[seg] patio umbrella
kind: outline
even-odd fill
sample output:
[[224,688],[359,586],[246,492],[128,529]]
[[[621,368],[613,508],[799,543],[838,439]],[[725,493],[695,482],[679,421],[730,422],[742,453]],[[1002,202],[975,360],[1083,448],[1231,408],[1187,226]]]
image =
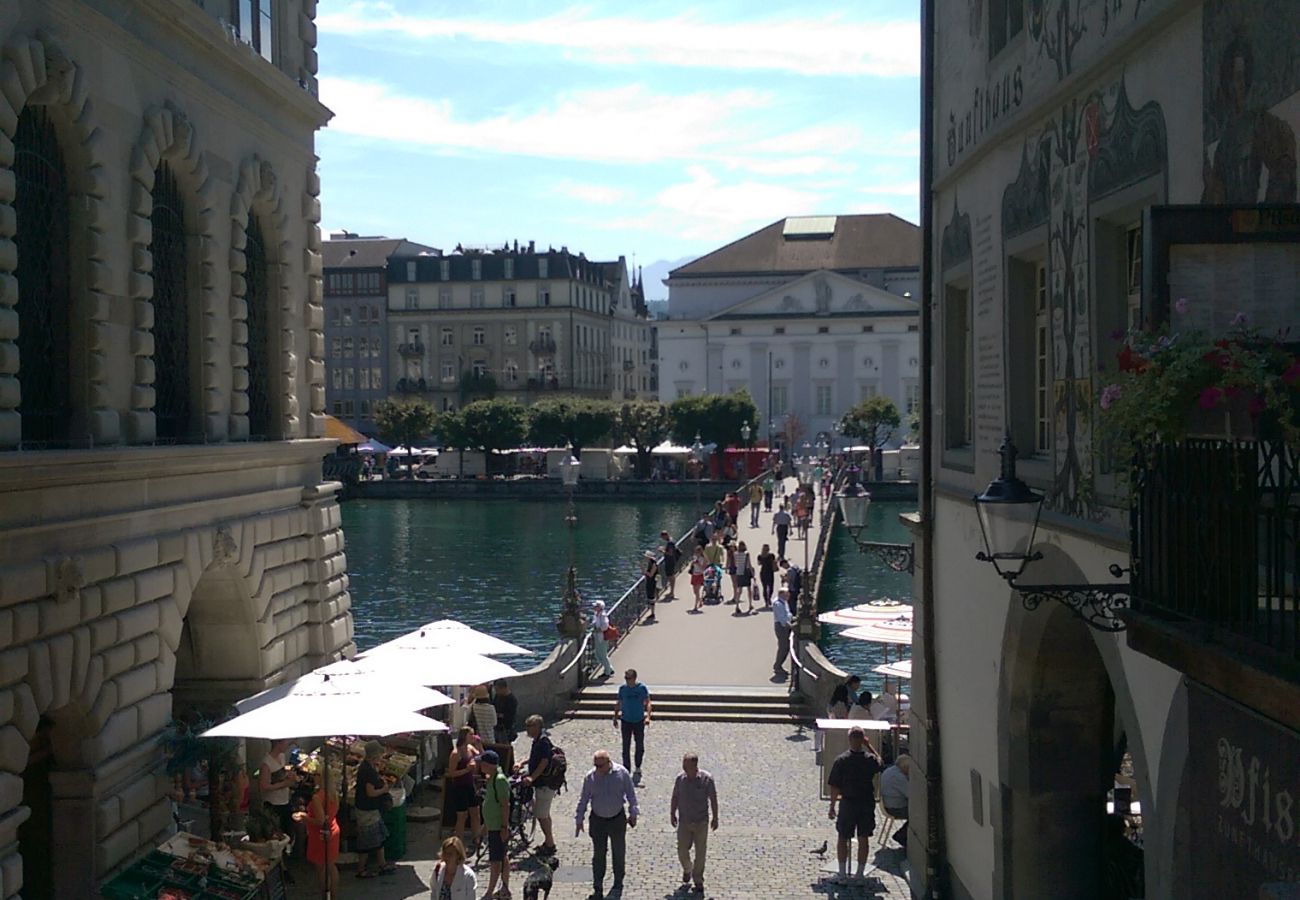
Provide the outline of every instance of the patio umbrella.
[[317,670],[292,681],[266,690],[253,696],[236,702],[235,707],[242,714],[290,697],[306,697],[319,696],[348,702],[357,697],[368,703],[373,697],[382,697],[384,704],[410,710],[417,710],[454,704],[453,698],[436,690],[380,675],[345,661],[335,665],[329,673]]
[[887,598],[882,598],[853,606],[820,614],[817,620],[823,624],[854,626],[892,619],[904,614],[911,615],[912,606]]
[[424,648],[451,649],[485,656],[508,655],[534,655],[532,651],[473,628],[456,620],[445,619],[429,623],[407,634],[379,646],[367,652],[372,653],[394,649],[419,649]]
[[482,684],[501,678],[513,677],[520,674],[517,670],[497,660],[481,655],[447,647],[389,647],[368,651],[354,660],[355,664],[374,672],[399,678],[415,684],[456,686]]
[[913,620],[910,612],[891,618],[860,625],[841,632],[839,636],[847,638],[885,644],[910,645],[912,641]]
[[910,679],[912,676],[912,659],[905,659],[890,663],[885,663],[877,666],[872,669],[873,672],[901,679]]
[[390,452],[392,448],[373,438],[361,444],[357,448],[359,452],[366,453],[374,453],[381,454]]

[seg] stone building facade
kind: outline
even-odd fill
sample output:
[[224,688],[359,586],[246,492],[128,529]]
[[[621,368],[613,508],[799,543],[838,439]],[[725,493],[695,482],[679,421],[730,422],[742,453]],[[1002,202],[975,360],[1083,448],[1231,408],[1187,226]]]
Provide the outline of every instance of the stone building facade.
[[322,482],[325,344],[314,133],[329,117],[315,96],[314,0],[230,4],[227,0],[19,0],[0,5],[0,624],[0,896],[90,897],[100,880],[173,827],[158,738],[172,717],[188,710],[222,711],[235,699],[337,657],[351,647],[350,603],[334,485]]
[[[1191,315],[1222,322],[1279,288],[1281,309],[1295,321],[1296,131],[1300,124],[1295,2],[1264,0],[1118,0],[1106,3],[930,0],[923,40],[931,85],[926,153],[933,176],[922,189],[929,220],[932,394],[926,430],[930,465],[928,542],[918,566],[917,594],[931,584],[932,622],[918,621],[912,690],[912,864],[914,896],[1031,897],[1136,896],[1134,885],[1106,882],[1133,864],[1148,898],[1281,896],[1300,871],[1300,847],[1289,809],[1300,795],[1300,681],[1294,637],[1277,638],[1263,618],[1267,608],[1295,617],[1295,531],[1290,525],[1287,563],[1266,563],[1267,541],[1281,515],[1296,516],[1297,448],[1250,444],[1261,464],[1233,486],[1238,499],[1218,506],[1224,442],[1197,443],[1199,474],[1192,480],[1159,462],[1139,489],[1126,483],[1103,430],[1102,389],[1114,379],[1123,331],[1134,325],[1186,327],[1159,297],[1172,284]],[[1121,631],[1092,629],[1061,600],[1084,601],[1091,593],[1021,596],[986,562],[973,501],[1000,472],[999,448],[1009,432],[1020,452],[1018,476],[1046,497],[1039,527],[1020,584],[1105,587],[1129,583]],[[1177,255],[1152,249],[1195,237],[1160,226],[1168,205],[1200,206],[1232,245],[1228,253],[1203,234],[1176,269]],[[1128,824],[1106,816],[1109,791],[1122,775],[1140,805],[1142,851],[1116,836]],[[1257,255],[1248,245],[1271,231],[1262,204],[1282,213],[1274,244]],[[1276,565],[1289,588],[1272,596],[1254,575]],[[1142,499],[1177,484],[1185,507],[1149,505]],[[1186,539],[1138,544],[1140,536],[1191,528]],[[935,757],[924,726],[936,713],[943,737]],[[1164,572],[1188,577],[1179,590],[1152,587]],[[1261,541],[1228,549],[1220,540],[1258,533]],[[927,836],[941,834],[943,855],[927,857]],[[937,787],[943,828],[928,817]],[[922,654],[925,628],[933,628],[934,655]],[[926,709],[929,682],[938,710]]]

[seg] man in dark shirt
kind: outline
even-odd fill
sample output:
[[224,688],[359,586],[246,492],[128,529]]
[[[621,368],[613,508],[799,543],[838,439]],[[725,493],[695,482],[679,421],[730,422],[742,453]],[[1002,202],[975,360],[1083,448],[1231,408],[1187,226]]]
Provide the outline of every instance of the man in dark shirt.
[[517,769],[517,773],[525,775],[524,784],[534,787],[534,815],[543,830],[544,843],[533,851],[544,857],[553,856],[556,850],[553,832],[551,808],[557,790],[547,785],[546,775],[554,752],[554,748],[549,736],[543,729],[544,719],[539,715],[532,715],[525,721],[526,731],[532,741],[529,758],[525,767]]
[[497,743],[513,743],[517,735],[515,728],[518,706],[518,700],[512,693],[505,679],[498,679],[494,684],[494,695],[493,704],[497,712],[497,719],[495,739]]
[[793,611],[799,602],[803,575],[801,568],[785,559],[781,559],[778,566],[783,570],[789,595],[789,600]]
[[664,541],[663,552],[663,565],[662,569],[667,590],[667,598],[675,599],[675,587],[681,552],[667,531],[661,531],[660,536]]
[[[846,877],[850,842],[855,832],[858,838],[857,875],[863,878],[870,849],[870,838],[875,826],[874,816],[875,798],[874,778],[883,771],[883,764],[873,749],[867,744],[864,731],[859,727],[853,727],[848,734],[849,749],[834,759],[828,779],[830,794],[829,818],[835,820],[837,835],[837,857],[840,877]],[[837,802],[840,806],[838,816],[836,810]]]

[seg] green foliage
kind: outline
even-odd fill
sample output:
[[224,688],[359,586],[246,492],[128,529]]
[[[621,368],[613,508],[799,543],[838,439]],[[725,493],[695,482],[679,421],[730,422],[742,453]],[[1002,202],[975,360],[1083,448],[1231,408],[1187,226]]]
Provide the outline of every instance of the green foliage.
[[668,408],[663,403],[652,401],[636,401],[623,404],[619,410],[615,430],[619,440],[637,448],[637,473],[640,478],[648,477],[651,464],[651,450],[670,436],[673,420]]
[[459,386],[460,398],[462,405],[471,400],[480,399],[490,399],[494,397],[497,391],[497,382],[492,375],[485,373],[481,375],[476,374],[471,370],[467,370],[462,373]]
[[890,440],[900,425],[901,419],[898,409],[890,399],[881,395],[876,395],[864,400],[846,412],[841,421],[841,432],[847,437],[859,440],[874,450]]
[[482,451],[487,455],[493,451],[517,448],[522,444],[527,432],[527,411],[513,400],[505,399],[476,400],[461,409],[457,415],[459,419],[459,436],[464,446]]
[[583,447],[597,444],[610,436],[616,423],[618,410],[611,402],[568,396],[544,398],[528,408],[528,437],[534,444],[549,447],[572,447],[580,452]]
[[758,411],[747,390],[742,390],[725,395],[692,395],[675,399],[670,406],[673,441],[688,447],[698,434],[704,444],[715,444],[720,448],[740,444],[742,440],[741,429],[747,423],[755,435],[758,429]]
[[374,419],[381,438],[386,443],[394,447],[407,447],[426,442],[434,431],[438,414],[428,402],[418,399],[398,400],[388,399],[379,401],[374,407]]

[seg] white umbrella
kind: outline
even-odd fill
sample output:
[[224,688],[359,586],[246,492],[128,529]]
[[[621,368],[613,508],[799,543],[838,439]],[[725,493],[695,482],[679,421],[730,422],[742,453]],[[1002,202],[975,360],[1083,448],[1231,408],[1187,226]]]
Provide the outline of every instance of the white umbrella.
[[410,648],[390,647],[383,650],[375,649],[360,656],[353,662],[369,670],[423,685],[474,685],[516,676],[521,673],[504,663],[488,657],[451,648],[425,647]]
[[533,655],[532,651],[475,629],[456,620],[445,619],[429,623],[414,631],[372,649],[369,653],[398,649],[451,649],[485,656],[500,655]]
[[852,639],[885,644],[910,645],[912,641],[912,617],[910,612],[890,619],[864,624],[841,632],[839,636]]
[[271,703],[291,697],[309,697],[318,696],[346,701],[358,697],[367,702],[373,702],[374,697],[382,697],[385,706],[416,710],[454,704],[454,699],[438,691],[390,677],[384,677],[346,661],[333,664],[330,671],[317,670],[292,681],[266,690],[256,695],[236,702],[235,706],[239,713],[247,713]]
[[638,452],[636,448],[630,445],[621,445],[613,450],[614,455],[634,455]]
[[872,669],[873,672],[901,679],[910,679],[912,676],[912,659],[905,659],[890,663],[885,663],[877,666]]
[[854,626],[892,619],[904,614],[911,615],[912,606],[886,598],[882,598],[850,607],[823,613],[818,616],[818,621],[823,624]]

